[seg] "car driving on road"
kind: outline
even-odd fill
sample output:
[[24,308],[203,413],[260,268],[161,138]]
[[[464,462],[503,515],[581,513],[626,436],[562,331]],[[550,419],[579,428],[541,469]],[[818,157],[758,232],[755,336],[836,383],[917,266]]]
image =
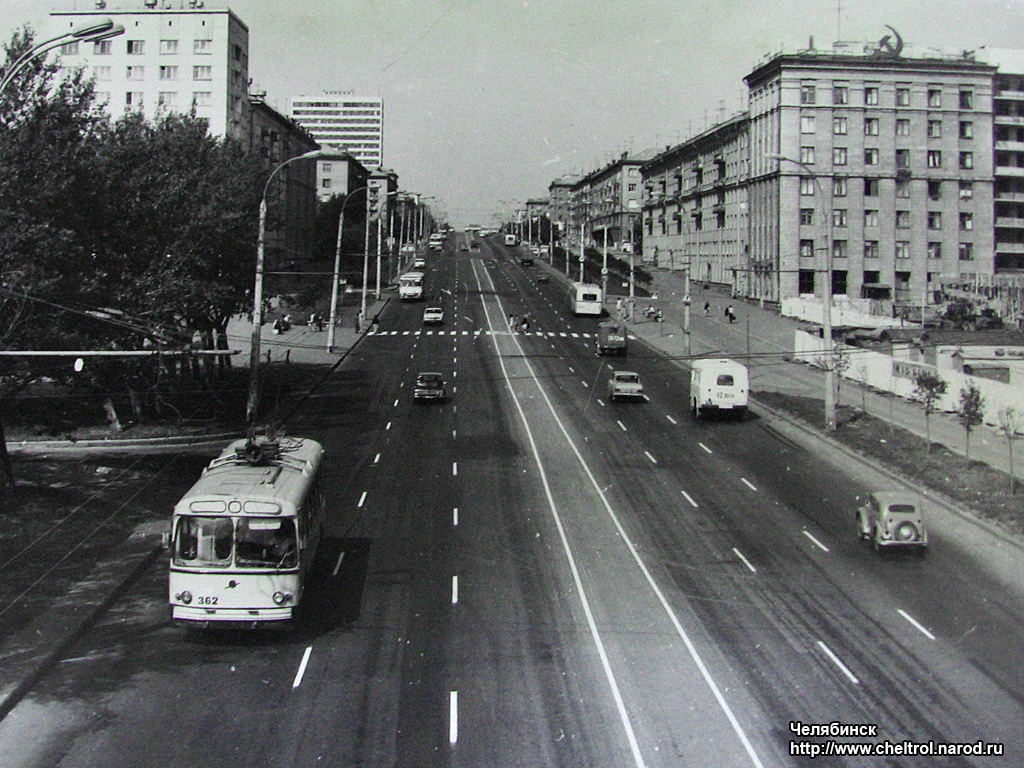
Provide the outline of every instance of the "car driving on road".
[[622,399],[647,399],[638,373],[628,371],[614,371],[608,383],[608,397],[612,402]]
[[923,498],[918,494],[906,491],[876,491],[868,495],[864,504],[854,513],[860,539],[871,541],[875,550],[881,552],[890,548],[910,548],[923,555],[928,545],[928,537],[922,514]]
[[438,401],[443,401],[446,397],[446,389],[444,379],[441,373],[435,372],[422,372],[417,375],[413,396],[415,402]]
[[443,324],[444,318],[443,308],[439,307],[427,307],[424,311],[422,320],[424,325],[438,325]]

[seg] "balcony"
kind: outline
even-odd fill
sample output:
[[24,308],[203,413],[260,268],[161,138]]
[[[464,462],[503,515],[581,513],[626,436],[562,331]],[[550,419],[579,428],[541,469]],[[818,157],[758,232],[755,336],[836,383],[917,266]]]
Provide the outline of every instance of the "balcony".
[[998,254],[1003,254],[1024,255],[1024,243],[1008,243],[998,242],[996,245],[996,250]]
[[1010,217],[996,217],[995,222],[995,228],[1024,229],[1024,218]]
[[997,151],[1013,151],[1024,152],[1024,141],[996,140],[994,144],[994,149]]
[[1016,126],[1024,126],[1024,116],[1016,115],[1003,115],[995,114],[993,117],[995,125]]
[[994,175],[998,177],[1019,177],[1024,178],[1024,167],[1012,166],[996,166],[994,170]]

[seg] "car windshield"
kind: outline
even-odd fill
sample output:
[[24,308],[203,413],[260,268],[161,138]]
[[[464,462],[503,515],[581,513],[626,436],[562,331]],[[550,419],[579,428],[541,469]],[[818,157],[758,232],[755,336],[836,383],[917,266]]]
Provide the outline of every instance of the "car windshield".
[[899,514],[914,514],[918,511],[915,506],[911,504],[891,504],[887,509],[891,512]]

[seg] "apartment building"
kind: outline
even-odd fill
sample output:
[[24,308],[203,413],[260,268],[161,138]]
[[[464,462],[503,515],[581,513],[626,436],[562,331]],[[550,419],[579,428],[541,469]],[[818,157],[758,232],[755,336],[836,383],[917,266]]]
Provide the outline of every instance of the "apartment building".
[[348,195],[368,185],[370,171],[351,154],[343,150],[338,150],[322,157],[316,165],[316,176],[317,196],[321,203],[336,195]]
[[643,261],[664,268],[687,268],[694,279],[732,285],[751,281],[752,275],[748,270],[748,248],[747,183],[749,158],[747,113],[741,113],[680,144],[668,147],[640,167],[644,190],[642,210]]
[[[897,305],[920,303],[943,276],[994,272],[992,96],[996,68],[969,55],[905,58],[895,49],[831,49],[774,55],[745,77],[749,90],[749,262],[752,271],[773,277],[751,282],[749,295],[771,301],[802,294],[832,295],[890,300]],[[830,260],[832,285],[824,285]],[[744,284],[734,284],[734,291],[746,292]]]
[[383,162],[384,132],[383,103],[379,97],[359,96],[351,91],[327,91],[310,95],[298,95],[291,98],[289,109],[291,117],[310,132],[321,145],[346,150],[368,168],[379,168]]
[[549,184],[548,209],[548,214],[553,225],[558,231],[560,235],[563,234],[571,218],[572,189],[579,178],[575,176],[564,176],[554,180]]
[[138,109],[150,120],[168,112],[187,113],[194,108],[197,115],[207,121],[211,135],[244,139],[248,124],[248,28],[225,4],[212,0],[69,0],[49,15],[53,35],[106,16],[126,27],[124,35],[95,43],[70,42],[60,48],[62,66],[81,67],[94,76],[97,96],[113,117]]
[[606,242],[610,250],[623,252],[632,249],[634,223],[639,219],[643,194],[640,168],[653,153],[649,151],[632,155],[625,153],[605,166],[585,175],[573,184],[570,204],[571,216],[571,229],[577,244],[580,231],[588,244],[598,244],[603,247]]

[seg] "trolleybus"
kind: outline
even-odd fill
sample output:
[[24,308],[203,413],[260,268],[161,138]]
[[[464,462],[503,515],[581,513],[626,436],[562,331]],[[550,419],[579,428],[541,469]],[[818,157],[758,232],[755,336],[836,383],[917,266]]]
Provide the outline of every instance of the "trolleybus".
[[602,289],[598,285],[580,282],[575,282],[570,285],[568,294],[570,309],[574,315],[583,315],[600,316],[602,312]]
[[170,537],[169,599],[173,620],[180,624],[208,626],[259,625],[290,620],[302,600],[303,588],[313,566],[323,526],[325,502],[321,486],[322,445],[313,440],[301,438],[262,439],[233,441],[208,467],[174,508]]
[[423,298],[423,285],[424,273],[417,271],[412,271],[402,275],[399,279],[399,296],[401,300],[408,301],[415,301]]

